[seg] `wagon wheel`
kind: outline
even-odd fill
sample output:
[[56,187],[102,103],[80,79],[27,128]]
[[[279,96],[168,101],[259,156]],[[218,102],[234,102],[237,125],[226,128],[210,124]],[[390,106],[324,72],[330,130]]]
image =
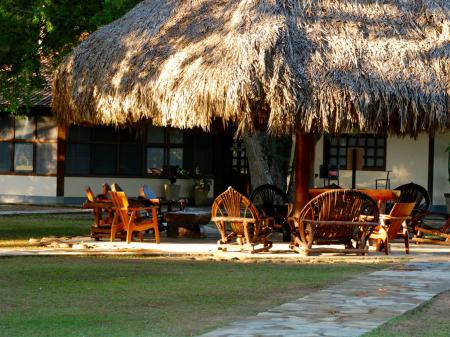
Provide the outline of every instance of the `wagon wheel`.
[[265,216],[274,218],[276,224],[281,228],[283,235],[283,242],[289,242],[291,238],[290,227],[287,222],[288,211],[287,207],[288,199],[286,193],[276,186],[269,184],[265,184],[256,188],[249,197],[250,200]]

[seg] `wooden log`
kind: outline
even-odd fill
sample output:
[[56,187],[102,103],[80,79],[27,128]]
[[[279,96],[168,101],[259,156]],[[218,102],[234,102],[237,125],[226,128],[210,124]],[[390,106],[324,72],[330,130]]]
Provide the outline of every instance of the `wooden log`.
[[427,243],[441,245],[449,246],[450,245],[450,241],[444,241],[435,239],[417,238],[413,238],[412,241],[418,243]]
[[[375,189],[359,189],[358,191],[362,192],[368,195],[373,199],[377,201],[385,201],[394,200],[398,198],[400,191],[380,189],[379,190]],[[314,189],[309,189],[309,192],[311,196],[311,198],[313,198],[325,192],[332,190],[333,189],[322,189],[312,188]]]

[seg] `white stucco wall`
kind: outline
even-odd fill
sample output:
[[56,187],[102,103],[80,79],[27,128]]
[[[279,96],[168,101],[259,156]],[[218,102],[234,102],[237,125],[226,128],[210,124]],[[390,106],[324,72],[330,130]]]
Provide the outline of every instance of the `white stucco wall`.
[[[387,138],[386,169],[393,171],[390,173],[391,185],[391,189],[405,183],[414,182],[427,188],[428,180],[428,135],[422,134],[416,139],[405,137],[403,138],[390,136]],[[375,179],[386,178],[386,172],[380,171],[357,171],[356,176],[356,188],[375,188]],[[323,161],[323,136],[316,145],[315,173],[319,176],[319,168]],[[347,188],[351,187],[352,174],[351,170],[340,170],[340,186]],[[315,185],[319,187],[323,185],[323,179],[315,178]]]
[[[168,179],[156,179],[134,178],[112,178],[90,177],[66,177],[64,183],[64,197],[85,197],[85,188],[89,185],[95,194],[100,194],[102,184],[106,182],[109,184],[116,183],[125,191],[128,196],[134,197],[138,195],[139,188],[144,184],[146,184],[159,196],[164,196],[164,184],[168,183]],[[180,197],[191,197],[194,183],[194,180],[190,179],[178,179],[175,183],[181,185],[180,193]],[[209,197],[213,197],[213,186],[211,186]]]
[[437,205],[445,205],[444,193],[450,193],[450,184],[448,174],[448,154],[446,151],[447,146],[449,145],[450,139],[450,132],[443,134],[438,134],[435,136],[434,157],[434,169],[433,192],[433,203]]
[[15,175],[0,175],[0,193],[2,196],[2,202],[20,202],[19,196],[36,197],[56,197],[56,177],[35,176]]

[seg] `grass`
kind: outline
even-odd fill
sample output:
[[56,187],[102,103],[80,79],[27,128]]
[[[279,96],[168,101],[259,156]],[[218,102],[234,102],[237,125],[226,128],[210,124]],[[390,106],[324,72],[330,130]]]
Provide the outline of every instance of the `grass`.
[[404,314],[391,320],[385,324],[363,335],[363,337],[446,337],[450,337],[450,321],[449,317],[450,307],[450,291],[437,296],[431,300]]
[[121,336],[191,336],[295,298],[303,296],[318,289],[365,272],[369,272],[382,267],[381,265],[300,265],[259,263],[255,264],[169,260],[152,258],[98,257],[15,257],[0,259],[0,298],[0,336],[10,337],[61,336],[70,337]]
[[4,216],[0,217],[0,248],[13,247],[27,245],[30,238],[39,238],[51,236],[88,236],[90,225],[92,221],[92,214],[59,214],[57,215],[18,215]]

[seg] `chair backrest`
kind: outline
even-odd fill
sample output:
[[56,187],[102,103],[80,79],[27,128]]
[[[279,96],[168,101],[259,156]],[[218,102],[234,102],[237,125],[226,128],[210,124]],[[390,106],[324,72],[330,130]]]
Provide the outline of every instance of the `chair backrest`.
[[88,201],[93,202],[95,202],[95,198],[94,194],[91,189],[90,186],[87,186],[86,189],[86,194]]
[[252,193],[248,199],[258,208],[258,210],[263,212],[265,216],[276,216],[282,214],[286,217],[287,215],[287,208],[288,198],[286,194],[281,189],[274,185],[269,184],[265,184],[256,188]]
[[377,204],[371,197],[361,191],[344,189],[337,189],[322,193],[311,200],[301,211],[299,217],[300,224],[303,219],[332,222],[329,224],[319,224],[315,226],[314,239],[338,240],[352,237],[355,230],[354,226],[349,225],[341,226],[337,226],[332,223],[347,222],[354,222],[356,227],[360,221],[363,214],[371,222],[378,222],[379,216],[379,212]]
[[109,184],[105,183],[103,184],[102,185],[102,189],[101,191],[103,198],[108,199],[109,197],[109,193],[111,190],[111,188]]
[[117,183],[113,183],[111,186],[111,190],[115,192],[123,192],[123,190]]
[[413,202],[408,203],[395,203],[389,215],[393,219],[389,219],[387,230],[387,234],[389,239],[394,239],[397,235],[401,228],[402,224],[411,214],[416,204]]
[[128,199],[125,193],[126,192],[120,192],[110,191],[110,195],[114,206],[116,208],[115,211],[119,216],[120,220],[123,224],[127,224],[129,221],[128,208],[129,204]]
[[[251,203],[249,199],[231,187],[229,187],[226,191],[219,195],[214,201],[212,205],[212,217],[231,217],[250,218],[255,219],[258,223],[261,219],[260,214],[255,206]],[[234,232],[239,234],[243,234],[243,227],[242,223],[235,223],[231,222],[231,227]]]
[[157,199],[157,198],[156,194],[152,191],[148,185],[145,184],[141,186],[139,190],[139,196],[146,199]]
[[413,214],[423,213],[427,212],[430,206],[431,202],[429,195],[426,189],[418,184],[413,183],[409,183],[400,186],[394,189],[400,191],[400,196],[397,202],[402,203],[410,203],[414,201],[415,205]]

